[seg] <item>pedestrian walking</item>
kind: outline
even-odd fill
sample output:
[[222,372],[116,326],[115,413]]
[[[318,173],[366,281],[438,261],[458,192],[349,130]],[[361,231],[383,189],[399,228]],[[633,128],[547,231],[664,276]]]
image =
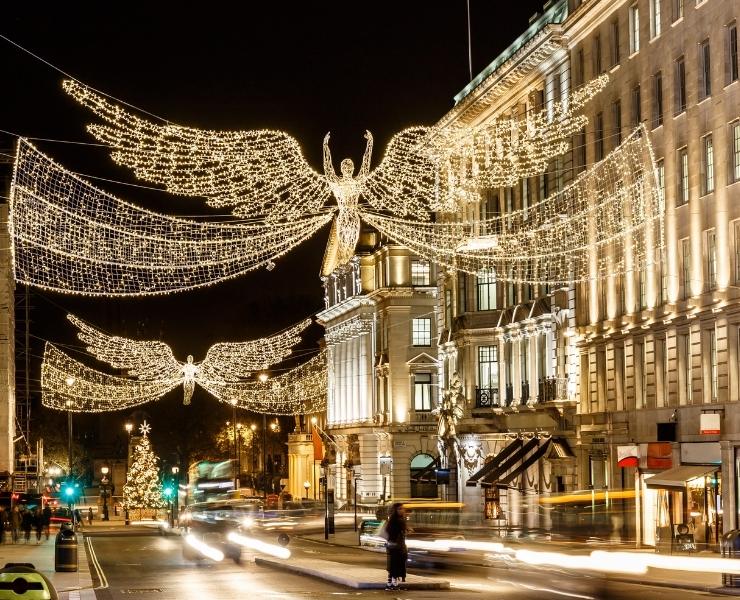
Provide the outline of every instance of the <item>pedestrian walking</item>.
[[89,507],[88,509],[88,513],[87,517],[88,519],[88,523],[91,527],[93,519],[93,512],[92,507]]
[[18,506],[14,506],[11,512],[10,518],[10,522],[12,538],[12,542],[16,543],[19,541],[21,525],[21,515]]
[[33,511],[32,522],[36,537],[37,544],[41,543],[42,534],[43,530],[43,515],[41,507],[38,507]]
[[47,541],[50,536],[50,526],[52,515],[52,510],[48,503],[47,503],[42,512],[43,523],[43,527],[46,539]]
[[388,580],[386,590],[397,590],[406,578],[406,565],[408,554],[406,543],[407,526],[405,511],[402,503],[394,503],[390,509],[389,516],[384,527],[384,536],[386,540],[386,545]]
[[31,535],[31,531],[33,527],[33,518],[31,513],[28,509],[24,509],[21,516],[21,525],[24,535],[25,543],[29,543]]

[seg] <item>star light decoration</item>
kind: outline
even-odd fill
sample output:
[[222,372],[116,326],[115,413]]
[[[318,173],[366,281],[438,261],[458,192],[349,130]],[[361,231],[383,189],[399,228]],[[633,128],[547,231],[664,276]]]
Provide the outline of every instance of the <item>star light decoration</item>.
[[143,436],[147,436],[151,431],[151,427],[145,419],[142,424],[139,428],[139,430]]
[[113,148],[112,157],[117,163],[129,167],[140,179],[160,185],[174,194],[204,197],[212,207],[234,207],[235,216],[262,216],[268,224],[320,212],[331,197],[338,203],[329,248],[332,255],[325,263],[324,273],[347,264],[353,255],[359,235],[361,215],[367,210],[359,205],[360,197],[374,210],[428,222],[431,212],[450,212],[456,209],[461,199],[468,200],[473,187],[542,173],[552,157],[563,153],[572,134],[583,126],[585,118],[574,114],[607,83],[605,75],[547,109],[521,119],[515,117],[472,128],[442,130],[432,127],[412,127],[393,136],[379,165],[370,170],[373,136],[366,131],[367,147],[357,176],[351,159],[341,161],[339,176],[335,172],[326,135],[323,147],[323,175],[309,167],[296,140],[284,132],[269,130],[239,131],[234,132],[203,130],[166,123],[158,124],[136,116],[78,81],[66,80],[63,84],[65,91],[105,122],[88,126],[88,130],[100,141]]
[[664,206],[658,190],[653,153],[645,129],[641,125],[603,160],[592,166],[561,191],[529,207],[491,218],[474,221],[441,220],[435,223],[420,223],[367,212],[364,219],[392,239],[444,267],[477,275],[482,272],[498,280],[533,284],[578,282],[652,270],[664,244]]
[[270,269],[278,258],[315,233],[333,218],[329,213],[297,217],[281,223],[243,223],[223,224],[164,216],[139,208],[93,186],[79,176],[64,169],[34,147],[27,140],[19,139],[11,192],[10,221],[16,281],[59,292],[98,296],[125,296],[169,293],[213,284],[264,266]]
[[128,372],[128,377],[112,376],[93,369],[73,359],[50,343],[46,344],[42,369],[42,402],[46,407],[77,412],[99,412],[125,409],[158,399],[182,383],[185,390],[184,403],[188,405],[196,382],[221,401],[242,409],[273,414],[304,414],[323,410],[326,402],[327,382],[326,359],[324,352],[266,383],[245,380],[253,370],[263,369],[290,355],[292,345],[298,341],[298,335],[311,321],[306,320],[274,336],[249,342],[215,344],[208,352],[203,362],[195,364],[190,356],[187,363],[178,363],[168,345],[155,341],[138,341],[104,334],[69,314],[69,318],[80,330],[79,336],[88,346],[88,350],[99,359]]

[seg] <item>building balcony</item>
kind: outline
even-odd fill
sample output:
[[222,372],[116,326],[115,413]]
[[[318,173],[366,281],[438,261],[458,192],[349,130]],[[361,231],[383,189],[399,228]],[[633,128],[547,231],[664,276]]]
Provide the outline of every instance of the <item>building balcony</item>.
[[502,397],[500,388],[486,388],[476,387],[475,394],[475,404],[474,409],[502,408],[540,404],[552,402],[562,402],[568,400],[567,389],[567,378],[550,377],[541,379],[537,382],[536,394],[528,380],[521,381],[519,389],[520,393],[516,398],[514,393],[515,387],[512,383],[505,384]]
[[499,388],[482,388],[476,387],[475,408],[491,408],[500,406]]

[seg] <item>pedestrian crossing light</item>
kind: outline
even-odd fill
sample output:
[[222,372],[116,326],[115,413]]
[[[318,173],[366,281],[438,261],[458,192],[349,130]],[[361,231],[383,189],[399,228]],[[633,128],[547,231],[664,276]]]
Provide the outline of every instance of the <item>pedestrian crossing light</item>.
[[163,491],[166,498],[170,499],[173,495],[174,493],[174,489],[170,486],[166,486]]

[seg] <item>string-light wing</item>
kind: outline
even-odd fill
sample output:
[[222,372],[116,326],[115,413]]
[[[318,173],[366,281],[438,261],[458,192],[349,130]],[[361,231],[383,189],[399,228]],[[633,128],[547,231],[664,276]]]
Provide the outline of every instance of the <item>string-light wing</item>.
[[331,194],[325,178],[308,165],[296,140],[285,132],[270,130],[236,131],[210,131],[170,124],[156,124],[141,118],[110,102],[103,96],[77,81],[64,80],[64,90],[108,124],[92,124],[87,128],[98,140],[111,146],[114,161],[133,170],[138,178],[163,186],[173,194],[204,197],[214,207],[236,207],[233,213],[240,216],[269,215],[278,221],[319,211]]
[[211,346],[200,366],[197,380],[232,382],[236,382],[250,375],[253,371],[266,368],[281,361],[291,354],[293,348],[300,340],[300,333],[312,323],[311,319],[306,319],[280,333],[272,336],[251,341],[236,343],[218,343]]
[[362,196],[374,209],[388,211],[397,216],[412,216],[421,220],[428,220],[430,211],[446,209],[440,202],[444,200],[444,194],[440,195],[435,175],[436,167],[429,154],[429,150],[426,146],[431,129],[426,127],[413,127],[404,130],[395,135],[388,144],[384,157],[363,183]]
[[269,268],[282,255],[315,233],[331,219],[331,214],[320,214],[292,220],[286,223],[241,223],[225,224],[170,217],[147,211],[96,188],[83,179],[58,165],[22,138],[19,142],[11,190],[10,219],[15,275],[18,282],[64,293],[101,296],[127,296],[161,294],[200,287],[235,277],[262,266]]
[[326,406],[328,382],[326,354],[323,350],[317,356],[287,372],[263,383],[256,381],[232,383],[220,381],[199,380],[199,384],[221,401],[237,407],[259,413],[278,414],[309,414],[324,411]]
[[47,407],[60,410],[79,412],[96,412],[122,410],[157,400],[175,387],[178,382],[164,381],[143,381],[109,375],[90,368],[73,359],[50,343],[46,343],[41,372],[42,404]]

